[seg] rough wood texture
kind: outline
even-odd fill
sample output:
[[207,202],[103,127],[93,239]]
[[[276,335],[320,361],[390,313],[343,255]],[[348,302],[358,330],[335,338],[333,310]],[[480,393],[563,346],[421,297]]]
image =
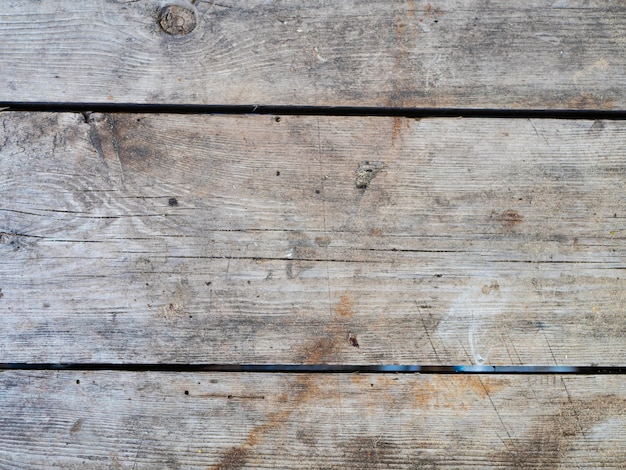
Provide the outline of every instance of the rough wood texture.
[[365,363],[579,365],[620,365],[626,363],[624,304],[624,193],[625,122],[473,120],[312,117],[34,114],[1,113],[0,286],[0,361],[328,363]]
[[386,0],[328,2],[320,0],[269,2],[262,0],[198,1],[194,8],[182,1],[172,1],[173,9],[162,11],[162,1],[49,0],[4,2],[0,16],[0,101],[53,101],[135,103],[167,103],[427,107],[613,109],[626,108],[623,81],[626,64],[626,7],[623,2],[570,0],[548,3],[526,0],[513,2]]
[[626,457],[626,401],[624,377],[591,377],[449,376],[224,374],[5,372],[0,373],[0,466],[5,469],[26,470],[37,468],[134,468],[201,468],[205,469],[280,468],[372,469],[377,468],[435,469],[444,468],[520,468],[529,469],[622,468]]

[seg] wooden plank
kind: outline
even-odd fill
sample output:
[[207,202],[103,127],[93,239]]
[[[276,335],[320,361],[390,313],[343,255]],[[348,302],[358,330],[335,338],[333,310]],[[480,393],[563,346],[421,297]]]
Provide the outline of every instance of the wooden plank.
[[626,402],[624,377],[596,376],[448,376],[232,374],[64,372],[3,371],[0,375],[0,445],[0,464],[4,469],[65,468],[199,468],[208,469],[263,468],[409,468],[622,468],[626,457]]
[[291,363],[569,365],[622,365],[626,362],[624,304],[625,276],[624,148],[626,144],[626,124],[619,121],[345,118],[249,116],[95,115],[36,113],[1,113],[0,284],[0,361]]
[[623,78],[626,65],[626,5],[622,2],[571,0],[548,3],[529,0],[496,3],[484,0],[462,2],[422,0],[347,0],[340,3],[319,0],[272,2],[261,0],[198,1],[195,5],[179,0],[170,2],[178,7],[163,18],[163,1],[44,0],[36,3],[19,0],[6,3],[0,13],[0,101],[67,101],[71,102],[353,106],[504,108],[625,109]]

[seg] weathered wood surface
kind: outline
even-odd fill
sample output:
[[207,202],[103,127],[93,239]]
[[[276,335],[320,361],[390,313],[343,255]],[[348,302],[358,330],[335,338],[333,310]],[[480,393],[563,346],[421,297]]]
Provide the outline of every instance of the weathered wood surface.
[[443,376],[244,374],[17,372],[7,371],[0,373],[0,466],[5,469],[70,468],[172,468],[234,469],[243,468],[317,468],[340,469],[399,468],[415,469],[462,468],[622,468],[626,457],[626,397],[623,377],[547,376]]
[[545,365],[622,365],[626,362],[625,329],[624,189],[626,122],[612,121],[495,120],[240,116],[28,114],[4,112],[0,129],[0,259],[0,362],[33,361],[150,362],[506,364]]
[[179,9],[164,20],[160,8],[168,3],[156,0],[134,1],[75,0],[5,1],[0,16],[0,101],[58,101],[128,103],[164,103],[421,107],[625,109],[623,82],[626,64],[626,5],[622,2],[571,0],[544,2],[521,0],[515,2],[386,0],[328,2],[320,0],[274,2],[241,0],[198,1],[186,17]]

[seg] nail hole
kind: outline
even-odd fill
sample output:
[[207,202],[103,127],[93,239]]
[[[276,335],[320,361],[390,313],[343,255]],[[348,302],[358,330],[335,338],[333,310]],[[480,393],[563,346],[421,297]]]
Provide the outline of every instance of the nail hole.
[[169,206],[173,207],[178,206],[178,202],[176,198],[174,197],[170,198],[169,197],[168,204]]
[[185,390],[184,393],[185,395],[189,395],[189,391],[187,390]]
[[76,384],[80,384],[80,380],[78,378],[76,381]]
[[279,123],[277,122],[281,122],[281,118],[278,116],[277,116],[274,118],[275,122]]

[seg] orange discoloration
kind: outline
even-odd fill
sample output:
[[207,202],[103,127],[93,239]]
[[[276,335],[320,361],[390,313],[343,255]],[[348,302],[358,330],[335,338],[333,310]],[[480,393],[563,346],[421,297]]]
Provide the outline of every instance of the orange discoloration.
[[426,4],[424,8],[424,12],[425,16],[430,17],[436,17],[443,16],[444,14],[442,10],[438,7],[434,7],[430,4]]
[[220,462],[216,465],[208,468],[210,470],[232,470],[240,468],[246,465],[246,461],[253,447],[261,443],[265,436],[286,424],[294,411],[299,409],[303,403],[313,398],[319,397],[320,391],[311,376],[302,376],[297,378],[290,388],[293,397],[279,410],[268,415],[266,422],[252,429],[249,433],[244,443],[238,446],[233,447],[224,453]]
[[490,377],[481,378],[477,376],[467,376],[465,379],[465,388],[468,389],[477,396],[481,398],[486,398],[492,394],[496,393],[509,385],[510,381],[506,379]]
[[411,17],[414,16],[416,8],[414,0],[407,0],[407,16]]
[[481,400],[488,398],[492,393],[496,393],[509,385],[509,380],[498,378],[480,378],[476,376],[467,375],[455,377],[434,376],[421,382],[417,391],[414,397],[414,402],[419,408],[444,407],[461,411],[466,411],[476,405],[477,398]]
[[602,109],[609,110],[614,109],[615,106],[613,101],[587,93],[580,94],[582,95],[569,98],[565,102],[565,108],[576,109]]
[[332,337],[324,336],[317,338],[311,342],[304,345],[301,350],[301,353],[298,355],[303,362],[310,364],[315,364],[325,362],[335,353],[338,347],[338,343],[340,339],[337,335],[333,335]]
[[341,297],[338,303],[335,305],[334,310],[336,314],[342,317],[347,318],[353,317],[355,313],[353,309],[353,302],[349,294],[350,293],[345,292]]
[[393,118],[392,133],[392,145],[394,145],[397,139],[400,134],[402,123],[402,118],[397,116]]

